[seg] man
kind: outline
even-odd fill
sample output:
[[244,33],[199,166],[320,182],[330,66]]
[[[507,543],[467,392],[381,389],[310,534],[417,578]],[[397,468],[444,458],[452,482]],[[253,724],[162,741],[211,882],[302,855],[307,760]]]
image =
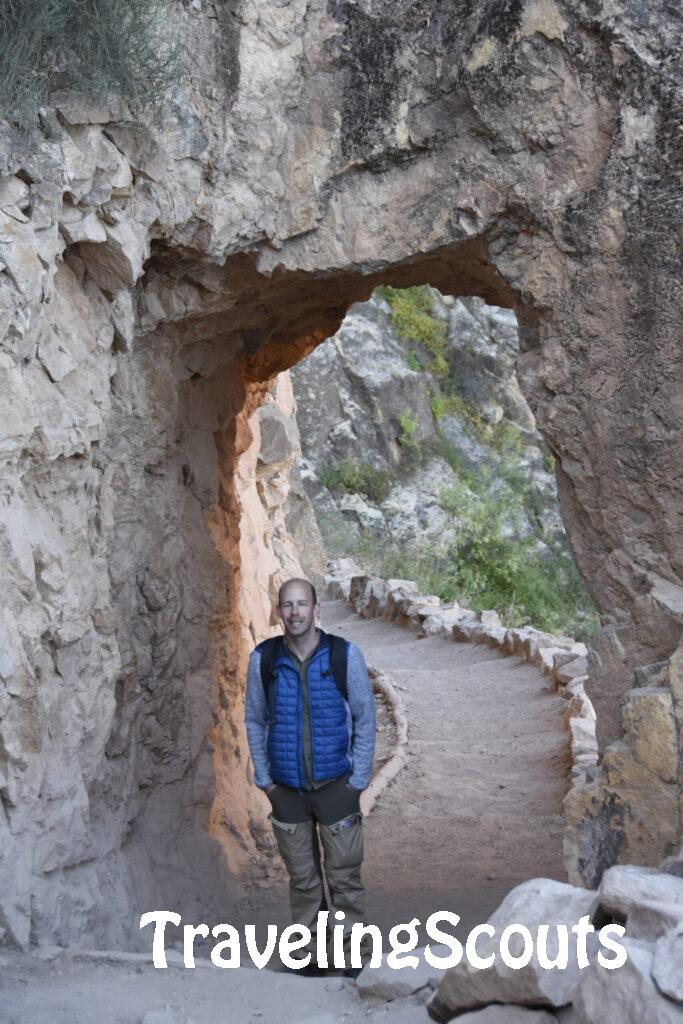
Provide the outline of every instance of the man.
[[[262,643],[251,653],[247,682],[245,721],[256,785],[267,793],[272,807],[271,821],[281,855],[290,876],[289,891],[292,920],[311,929],[311,946],[301,950],[300,957],[312,952],[310,967],[301,970],[310,974],[320,972],[315,961],[317,912],[329,909],[329,927],[344,923],[345,976],[356,977],[360,969],[350,967],[350,929],[355,922],[364,922],[364,888],[360,879],[363,854],[363,824],[359,794],[369,785],[375,746],[375,710],[372,688],[363,656],[358,646],[319,629],[319,605],[314,587],[306,579],[289,579],[279,590],[278,609],[285,635]],[[318,836],[324,851],[324,871],[332,905],[328,907],[325,895]],[[343,911],[343,922],[334,919],[336,911]],[[361,956],[368,950],[365,942],[361,944]]]

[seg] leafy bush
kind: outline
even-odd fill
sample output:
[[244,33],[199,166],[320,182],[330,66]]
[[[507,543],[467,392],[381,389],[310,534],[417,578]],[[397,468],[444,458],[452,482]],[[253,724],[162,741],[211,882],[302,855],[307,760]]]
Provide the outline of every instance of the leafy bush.
[[[475,571],[467,572],[467,567],[453,560],[451,554],[430,546],[417,550],[405,547],[385,548],[376,562],[376,571],[386,577],[401,577],[415,580],[424,593],[436,594],[444,601],[455,601],[474,610],[495,609],[507,627],[529,625],[554,633],[566,634],[578,640],[586,640],[599,626],[598,616],[585,592],[580,576],[571,558],[558,555],[553,562],[547,562],[523,548],[517,552],[510,550],[510,559],[479,564]],[[370,548],[369,537],[365,543]]]
[[166,0],[0,0],[0,99],[5,115],[21,122],[34,115],[40,105],[47,103],[51,92],[57,89],[70,89],[98,100],[115,94],[136,108],[155,106],[177,79],[180,56],[179,44],[168,40],[165,35],[168,11]]
[[492,449],[496,452],[502,454],[511,454],[517,456],[522,455],[525,447],[525,443],[519,426],[513,422],[504,419],[493,426],[489,442]]
[[475,435],[477,439],[485,443],[489,443],[489,429],[479,411],[468,404],[464,398],[456,393],[445,394],[439,391],[432,398],[431,405],[432,413],[436,421],[446,416],[458,417],[470,433]]
[[424,369],[416,353],[413,349],[408,349],[405,355],[405,360],[410,369],[416,372],[422,372]]
[[317,476],[326,488],[333,494],[350,493],[357,493],[365,495],[370,501],[381,502],[387,497],[393,482],[393,475],[387,471],[382,472],[369,465],[360,463],[354,459],[348,459],[336,465],[326,464],[318,470]]
[[544,444],[543,451],[543,461],[545,470],[550,474],[554,476],[555,472],[555,459],[551,450]]
[[399,424],[401,432],[398,439],[399,443],[402,447],[415,449],[419,447],[419,443],[415,435],[417,428],[417,421],[407,413],[401,413],[398,417]]
[[428,351],[432,358],[425,368],[437,378],[445,378],[448,374],[449,368],[446,356],[447,350],[447,325],[432,315],[432,296],[429,286],[420,286],[400,289],[384,286],[377,289],[378,294],[387,301],[392,310],[391,321],[393,330],[401,340],[420,344]]
[[493,493],[493,474],[490,468],[464,475],[456,484],[442,492],[440,503],[449,516],[456,540],[446,546],[429,543],[398,546],[390,541],[382,543],[369,534],[351,547],[336,554],[354,554],[368,569],[384,576],[414,579],[423,591],[477,610],[494,608],[508,627],[527,625],[584,640],[598,627],[598,618],[571,556],[561,549],[538,553],[535,536],[520,540],[506,532],[518,525],[523,512],[524,494]]

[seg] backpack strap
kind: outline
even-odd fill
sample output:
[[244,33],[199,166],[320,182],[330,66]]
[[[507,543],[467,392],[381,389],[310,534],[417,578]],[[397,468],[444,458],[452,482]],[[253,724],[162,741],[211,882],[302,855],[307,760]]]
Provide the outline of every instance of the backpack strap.
[[268,690],[272,676],[272,666],[281,644],[281,636],[274,636],[263,641],[256,647],[260,652],[260,672],[262,685],[268,702]]
[[340,636],[332,634],[327,634],[330,642],[330,666],[338,691],[344,700],[348,700],[348,688],[347,681],[349,644],[347,640]]

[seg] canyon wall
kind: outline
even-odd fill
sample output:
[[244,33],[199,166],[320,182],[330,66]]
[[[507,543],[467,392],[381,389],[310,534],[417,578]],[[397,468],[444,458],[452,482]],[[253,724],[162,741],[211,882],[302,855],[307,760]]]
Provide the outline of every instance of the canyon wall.
[[[431,560],[445,555],[476,503],[473,487],[484,493],[492,516],[501,506],[500,536],[527,543],[525,550],[552,562],[554,550],[566,551],[566,539],[558,509],[555,479],[547,464],[552,461],[517,382],[515,369],[518,353],[517,325],[511,310],[488,306],[476,298],[455,300],[432,289],[399,293],[414,317],[418,301],[429,303],[429,313],[413,322],[404,313],[405,337],[397,333],[402,322],[380,290],[367,302],[353,305],[338,333],[291,369],[302,456],[292,467],[290,496],[301,490],[310,498],[329,556],[356,556],[366,569],[386,551],[407,550]],[[446,511],[443,494],[450,489],[463,515]],[[420,329],[434,333],[433,352],[418,340]],[[287,523],[295,528],[300,504],[290,509],[287,505]],[[301,561],[306,560],[307,544],[298,544]],[[315,563],[309,571],[320,576]]]
[[1,392],[0,928],[9,942],[136,944],[137,913],[154,905],[222,918],[241,875],[257,867],[265,806],[252,787],[240,712],[248,650],[274,625],[271,604],[278,581],[296,565],[283,522],[287,444],[258,462],[261,416],[271,437],[279,428],[268,397],[272,380],[338,329],[347,309],[378,285],[432,284],[447,295],[473,295],[515,311],[520,328],[519,384],[553,453],[564,524],[585,583],[602,614],[603,630],[590,647],[589,684],[607,769],[569,810],[568,856],[573,874],[590,884],[614,860],[658,861],[680,837],[683,704],[677,649],[683,626],[680,354],[676,334],[676,257],[673,239],[676,26],[669,5],[522,0],[507,6],[438,0],[242,0],[230,5],[168,6],[194,60],[159,120],[141,124],[119,103],[99,105],[59,95],[26,133],[5,122],[0,127],[0,384]]

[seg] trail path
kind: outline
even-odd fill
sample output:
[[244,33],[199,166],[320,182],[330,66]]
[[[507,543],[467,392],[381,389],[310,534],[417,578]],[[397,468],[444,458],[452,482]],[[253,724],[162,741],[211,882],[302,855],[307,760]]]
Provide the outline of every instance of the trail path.
[[[407,764],[382,793],[365,823],[366,841],[363,875],[367,890],[367,922],[380,924],[388,950],[388,928],[416,917],[423,924],[435,910],[452,910],[462,918],[456,934],[463,940],[472,925],[484,921],[511,887],[530,877],[543,876],[563,879],[561,802],[567,781],[567,744],[562,722],[563,700],[550,690],[547,678],[517,657],[505,657],[485,645],[450,642],[442,638],[418,639],[415,634],[378,619],[362,620],[342,601],[324,603],[322,625],[360,644],[368,664],[389,673],[399,691],[409,722]],[[428,1022],[421,994],[387,1004],[382,1000],[361,1000],[354,982],[340,977],[304,978],[280,973],[248,967],[223,972],[209,965],[191,971],[178,966],[157,972],[150,964],[84,960],[60,956],[48,963],[33,956],[0,950],[0,1024],[140,1024],[147,1012],[159,1012],[145,1024],[206,1024],[236,1020],[295,1022],[405,1024]],[[273,884],[262,881],[247,890],[231,922],[240,929],[252,922],[263,935],[266,923],[288,924],[286,879],[283,871]]]
[[517,656],[506,657],[484,644],[455,643],[440,637],[418,639],[415,634],[380,619],[360,619],[343,600],[323,604],[322,623],[327,630],[339,633],[360,645],[368,664],[389,673],[399,690],[409,723],[407,765],[381,795],[367,820],[364,871],[368,917],[384,927],[416,917],[422,922],[435,910],[452,910],[462,917],[458,932],[485,920],[511,888],[528,878],[541,876],[566,880],[562,857],[562,800],[567,784],[567,741],[562,720],[563,700],[549,688],[549,680]]

